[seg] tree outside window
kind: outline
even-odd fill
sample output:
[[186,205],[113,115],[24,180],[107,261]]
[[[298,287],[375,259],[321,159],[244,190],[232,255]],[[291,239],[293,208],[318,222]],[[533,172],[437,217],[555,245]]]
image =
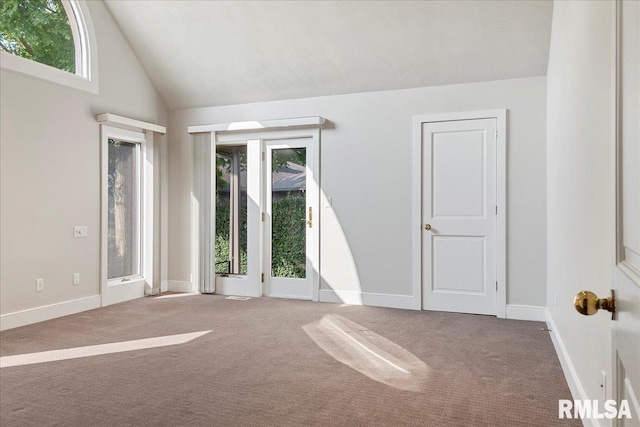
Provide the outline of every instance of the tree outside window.
[[1,0],[0,5],[0,50],[72,73],[76,72],[74,38],[66,12],[61,0]]

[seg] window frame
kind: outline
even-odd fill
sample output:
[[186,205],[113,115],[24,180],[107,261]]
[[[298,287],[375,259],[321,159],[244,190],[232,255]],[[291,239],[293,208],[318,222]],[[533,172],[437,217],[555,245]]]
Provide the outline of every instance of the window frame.
[[[102,305],[108,305],[144,295],[145,285],[149,280],[150,273],[148,265],[153,255],[153,248],[150,244],[148,232],[147,212],[152,201],[152,191],[148,188],[154,184],[148,180],[146,167],[147,159],[147,136],[144,132],[105,125],[101,125],[101,272],[101,283]],[[138,230],[138,241],[137,245],[139,274],[110,279],[108,279],[108,165],[109,155],[108,151],[109,138],[137,144],[137,171],[136,175],[138,202],[137,224]],[[114,296],[113,292],[121,293],[121,296]],[[153,222],[153,218],[149,219]]]
[[[112,278],[108,278],[109,260],[107,251],[107,285],[112,286],[117,284],[139,280],[144,280],[145,276],[144,272],[145,258],[144,235],[145,225],[143,220],[144,216],[144,210],[146,206],[145,200],[144,175],[144,168],[145,160],[143,159],[146,148],[146,140],[143,135],[136,132],[124,132],[132,134],[129,136],[123,136],[117,137],[111,133],[107,138],[107,164],[108,162],[108,148],[109,140],[113,140],[131,144],[135,144],[135,194],[136,202],[135,225],[136,229],[135,254],[136,267],[137,273],[129,275]],[[107,181],[107,211],[108,209],[108,185]],[[108,244],[108,233],[107,235],[107,246]],[[107,176],[108,174],[108,165],[107,167]]]
[[80,90],[95,94],[99,93],[98,74],[98,62],[94,28],[86,2],[77,0],[60,0],[67,16],[74,40],[76,72],[72,73],[44,64],[6,52],[0,50],[0,68]]

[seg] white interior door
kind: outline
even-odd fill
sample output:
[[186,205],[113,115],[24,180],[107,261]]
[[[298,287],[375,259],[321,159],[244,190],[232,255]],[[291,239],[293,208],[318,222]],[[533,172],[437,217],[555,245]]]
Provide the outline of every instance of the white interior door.
[[313,174],[312,138],[294,138],[292,139],[270,140],[265,142],[265,201],[264,236],[263,293],[266,296],[314,300],[314,272],[311,254],[314,250],[318,211]]
[[614,282],[613,287],[616,292],[617,306],[617,320],[612,321],[612,338],[614,371],[613,380],[613,390],[619,409],[623,399],[627,401],[632,417],[617,419],[617,426],[640,426],[640,323],[640,119],[640,2],[632,1],[623,1],[618,4],[619,56],[618,60],[619,74],[618,102],[617,185],[617,262],[614,268]]
[[479,119],[426,123],[422,124],[422,217],[423,221],[422,240],[422,309],[496,315],[496,237],[497,233],[496,218],[496,119]]

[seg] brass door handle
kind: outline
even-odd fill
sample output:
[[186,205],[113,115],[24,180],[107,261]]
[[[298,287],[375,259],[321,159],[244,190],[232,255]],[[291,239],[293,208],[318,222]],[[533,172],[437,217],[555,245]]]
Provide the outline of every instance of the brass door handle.
[[424,227],[424,229],[428,231],[432,229],[430,228],[432,228],[430,224],[425,224]]
[[615,319],[615,312],[616,308],[615,303],[615,291],[611,289],[611,296],[605,299],[599,299],[596,294],[590,291],[580,291],[574,298],[574,306],[579,313],[583,315],[592,315],[601,309],[606,310],[612,313],[612,319]]

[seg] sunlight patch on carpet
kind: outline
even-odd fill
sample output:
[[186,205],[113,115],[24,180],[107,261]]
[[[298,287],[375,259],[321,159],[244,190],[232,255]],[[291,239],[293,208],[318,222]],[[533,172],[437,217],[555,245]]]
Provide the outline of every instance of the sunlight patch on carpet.
[[78,347],[73,348],[15,355],[0,357],[0,368],[4,368],[72,359],[125,352],[184,344],[190,342],[211,332],[211,330],[197,332],[165,336],[97,345]]
[[417,392],[425,391],[429,374],[429,367],[409,351],[389,340],[341,316],[334,314],[324,315],[321,320],[302,326],[303,329],[316,344],[331,356],[340,362],[376,381],[401,390]]
[[174,294],[162,295],[154,297],[154,299],[165,299],[172,298],[185,297],[199,295],[199,293],[176,293]]

